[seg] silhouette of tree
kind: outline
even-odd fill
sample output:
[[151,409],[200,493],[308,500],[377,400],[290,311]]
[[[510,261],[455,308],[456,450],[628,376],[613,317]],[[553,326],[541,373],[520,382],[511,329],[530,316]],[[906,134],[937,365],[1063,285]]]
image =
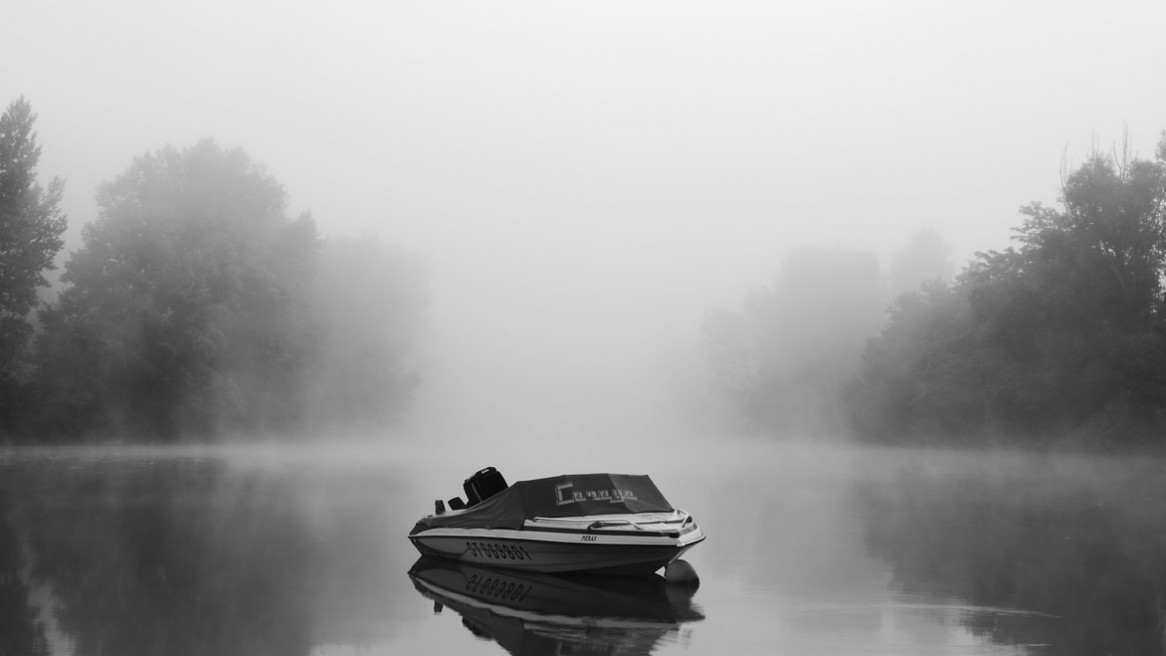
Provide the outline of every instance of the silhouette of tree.
[[[887,329],[868,346],[860,373],[845,391],[853,427],[860,436],[881,440],[900,439],[1014,440],[1048,442],[1070,434],[1074,440],[1110,445],[1159,438],[1166,423],[1166,317],[1162,281],[1166,271],[1166,161],[1122,160],[1095,155],[1065,180],[1060,211],[1035,203],[1020,209],[1026,218],[1016,232],[1020,247],[979,254],[950,287],[910,294],[894,306]],[[1166,153],[1166,137],[1158,153]]]
[[0,119],[0,397],[16,401],[0,404],[0,433],[10,427],[25,391],[22,384],[29,374],[19,366],[33,329],[26,319],[38,302],[37,288],[48,284],[43,273],[54,268],[53,260],[64,244],[62,235],[66,228],[66,218],[59,208],[64,182],[55,177],[45,189],[37,181],[36,169],[41,151],[33,128],[36,118],[28,101],[22,98],[11,103]]
[[44,334],[39,345],[42,392],[49,402],[45,415],[56,419],[56,429],[72,434],[103,432],[175,439],[189,434],[214,435],[229,431],[287,428],[297,422],[312,334],[308,313],[308,292],[318,240],[311,216],[287,217],[284,189],[239,150],[224,150],[209,140],[182,152],[169,148],[141,157],[119,178],[99,188],[100,217],[83,230],[84,245],[68,262],[62,280],[70,284],[56,304],[43,312]]

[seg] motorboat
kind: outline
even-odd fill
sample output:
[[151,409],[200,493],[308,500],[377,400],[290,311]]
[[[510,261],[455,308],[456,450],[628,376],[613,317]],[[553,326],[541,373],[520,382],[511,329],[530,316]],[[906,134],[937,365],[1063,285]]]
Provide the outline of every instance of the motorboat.
[[601,576],[587,573],[558,575],[490,568],[423,556],[409,569],[409,576],[418,592],[433,601],[435,614],[448,608],[462,616],[462,624],[479,638],[492,639],[512,654],[650,653],[659,643],[676,639],[685,624],[704,620],[704,615],[691,599],[694,590],[668,585],[662,577]]
[[563,475],[507,484],[500,472],[487,466],[463,482],[466,499],[451,498],[448,510],[442,500],[435,501],[435,513],[419,520],[408,535],[413,544],[424,555],[467,563],[544,573],[585,572],[640,575],[652,573],[672,563],[706,536],[687,512],[672,507],[648,476],[602,473]]

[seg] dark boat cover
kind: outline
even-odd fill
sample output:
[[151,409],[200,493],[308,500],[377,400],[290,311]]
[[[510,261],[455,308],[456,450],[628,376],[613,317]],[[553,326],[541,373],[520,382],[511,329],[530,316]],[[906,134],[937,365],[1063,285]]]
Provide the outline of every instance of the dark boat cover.
[[519,482],[465,511],[427,517],[419,521],[411,533],[428,528],[444,527],[522,529],[525,520],[540,517],[550,518],[649,512],[670,512],[672,508],[648,475],[598,474],[565,475]]

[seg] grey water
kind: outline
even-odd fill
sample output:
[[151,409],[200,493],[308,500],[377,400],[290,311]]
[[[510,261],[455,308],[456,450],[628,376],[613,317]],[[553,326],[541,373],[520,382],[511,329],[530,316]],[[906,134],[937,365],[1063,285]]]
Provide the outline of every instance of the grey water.
[[[437,566],[431,579],[406,536],[416,518],[433,510],[433,499],[453,496],[467,474],[436,452],[238,448],[211,449],[13,450],[0,452],[0,654],[84,655],[209,654],[227,655],[524,654],[1166,654],[1166,463],[1152,459],[757,445],[696,459],[635,464],[633,473],[649,473],[672,503],[691,512],[710,537],[685,557],[702,579],[695,591],[650,580],[620,583],[583,577],[539,579]],[[607,470],[626,469],[616,457]]]

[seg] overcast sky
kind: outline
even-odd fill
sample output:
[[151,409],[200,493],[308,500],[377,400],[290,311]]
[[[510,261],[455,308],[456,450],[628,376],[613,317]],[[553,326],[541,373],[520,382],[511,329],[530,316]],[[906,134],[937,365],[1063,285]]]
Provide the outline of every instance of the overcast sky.
[[244,149],[287,187],[293,211],[311,210],[323,234],[372,232],[426,257],[433,271],[433,331],[420,418],[453,431],[527,432],[596,430],[658,419],[697,345],[700,318],[709,307],[735,304],[747,287],[767,284],[784,253],[806,244],[895,252],[920,226],[934,227],[951,243],[960,266],[975,250],[1006,247],[1021,203],[1056,200],[1062,158],[1080,162],[1095,143],[1109,149],[1127,124],[1136,151],[1149,157],[1166,122],[1166,2],[942,2],[813,1],[799,2],[385,2],[40,0],[13,4],[0,21],[0,102],[25,96],[38,114],[42,177],[63,176],[74,249],[81,225],[95,217],[94,187],[120,174],[136,156],[170,144],[183,149],[204,137]]

